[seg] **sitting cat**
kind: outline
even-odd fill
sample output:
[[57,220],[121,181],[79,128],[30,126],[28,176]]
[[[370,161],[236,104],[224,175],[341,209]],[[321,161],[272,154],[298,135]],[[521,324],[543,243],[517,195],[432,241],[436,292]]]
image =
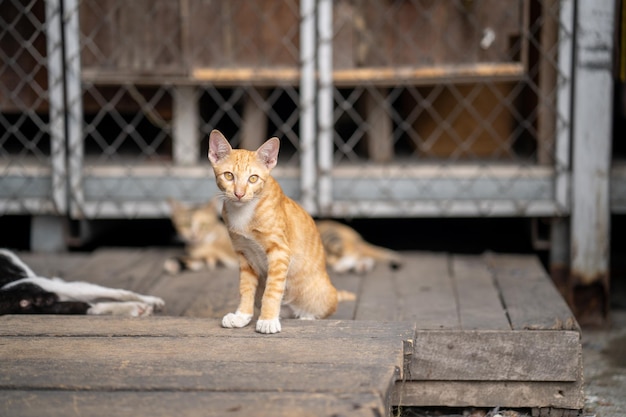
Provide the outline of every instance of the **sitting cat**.
[[152,314],[153,310],[163,309],[165,303],[161,298],[139,294],[126,290],[109,288],[85,282],[68,282],[56,277],[50,278],[38,276],[14,253],[6,249],[0,249],[0,314],[70,314],[107,315],[146,316]]
[[189,206],[173,199],[168,199],[171,210],[171,220],[177,233],[186,242],[185,256],[166,259],[164,269],[173,275],[183,270],[199,270],[206,266],[211,270],[215,268],[218,263],[230,268],[236,268],[240,265],[233,249],[227,229],[221,220],[214,200],[199,206]]
[[240,303],[236,312],[227,314],[222,321],[222,326],[227,328],[244,327],[251,321],[254,312],[255,300],[260,297],[260,315],[256,325],[256,331],[267,334],[281,332],[281,326],[279,316],[281,303],[290,306],[296,316],[303,319],[325,318],[334,313],[339,300],[355,298],[353,294],[336,290],[329,279],[326,269],[324,250],[319,233],[311,216],[294,201],[286,196],[278,183],[269,173],[276,166],[280,143],[277,138],[271,138],[255,151],[233,150],[226,138],[216,129],[210,133],[208,156],[214,170],[216,182],[224,200],[222,214],[240,262]]
[[365,241],[360,234],[350,227],[334,221],[328,220],[318,220],[316,224],[321,236],[326,254],[326,261],[329,266],[334,272],[341,273],[352,271],[359,273],[363,273],[371,271],[377,261],[387,262],[394,269],[399,268],[402,264],[402,259],[400,254],[391,250],[373,245]]

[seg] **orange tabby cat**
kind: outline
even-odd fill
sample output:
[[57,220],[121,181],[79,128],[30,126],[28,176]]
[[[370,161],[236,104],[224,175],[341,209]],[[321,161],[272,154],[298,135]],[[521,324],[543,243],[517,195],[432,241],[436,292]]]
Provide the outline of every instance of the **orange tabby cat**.
[[350,227],[335,221],[327,220],[318,220],[316,224],[322,240],[325,249],[327,262],[329,266],[334,272],[341,273],[351,272],[362,273],[371,271],[374,267],[377,261],[386,262],[391,268],[396,269],[402,266],[402,256],[398,253],[389,249],[373,245],[364,240],[360,234]]
[[269,173],[276,166],[279,149],[279,139],[272,138],[265,142],[257,151],[233,150],[224,136],[217,130],[212,130],[209,140],[209,159],[213,167],[217,184],[223,195],[224,203],[222,214],[240,262],[240,302],[237,311],[223,317],[222,326],[227,328],[244,327],[252,320],[256,298],[261,295],[260,315],[256,325],[256,331],[267,334],[281,332],[279,316],[281,304],[289,305],[296,316],[302,319],[314,319],[327,317],[335,312],[339,298],[348,299],[355,297],[352,293],[338,292],[332,284],[327,274],[323,246],[314,221],[304,209],[285,195],[276,180]]
[[171,210],[171,220],[177,233],[186,243],[184,256],[169,258],[164,263],[164,269],[172,275],[186,269],[196,271],[206,267],[212,271],[219,263],[229,268],[236,268],[239,264],[237,256],[232,248],[228,231],[220,219],[216,200],[197,206],[190,206],[173,199],[168,199]]

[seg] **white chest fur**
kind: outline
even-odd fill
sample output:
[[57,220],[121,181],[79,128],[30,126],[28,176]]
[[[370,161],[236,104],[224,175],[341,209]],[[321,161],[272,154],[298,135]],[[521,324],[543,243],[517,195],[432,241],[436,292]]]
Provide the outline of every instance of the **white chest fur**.
[[228,228],[234,232],[246,235],[248,231],[248,227],[254,215],[257,203],[258,201],[254,200],[241,205],[225,202],[225,208],[227,212],[228,220]]
[[249,228],[251,222],[255,212],[257,201],[253,201],[240,205],[225,203],[228,220],[228,229],[235,234],[231,234],[233,246],[236,250],[242,252],[250,265],[259,276],[266,277],[268,266],[266,253],[259,243],[255,241]]

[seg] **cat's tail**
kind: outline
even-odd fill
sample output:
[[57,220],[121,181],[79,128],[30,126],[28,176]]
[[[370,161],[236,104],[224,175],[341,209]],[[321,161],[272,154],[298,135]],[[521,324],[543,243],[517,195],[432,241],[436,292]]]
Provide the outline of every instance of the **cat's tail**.
[[340,302],[345,301],[351,301],[356,300],[356,294],[352,292],[344,290],[337,290],[338,301]]
[[404,261],[401,254],[390,249],[385,248],[374,245],[364,241],[362,241],[360,245],[360,249],[362,256],[371,258],[375,260],[388,263],[390,267],[394,269],[398,269],[402,267]]

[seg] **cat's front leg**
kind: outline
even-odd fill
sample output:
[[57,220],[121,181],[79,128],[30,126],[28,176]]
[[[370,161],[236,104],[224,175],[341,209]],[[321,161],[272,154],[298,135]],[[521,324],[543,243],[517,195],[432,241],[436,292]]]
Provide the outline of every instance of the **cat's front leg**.
[[272,334],[281,332],[280,314],[281,306],[285,290],[287,273],[289,264],[289,255],[280,250],[278,254],[268,256],[268,262],[269,270],[261,305],[261,313],[256,325],[256,332],[267,334]]
[[222,326],[225,328],[239,328],[244,327],[250,323],[254,312],[254,306],[255,296],[258,285],[258,277],[243,256],[240,260],[240,301],[239,306],[236,312],[225,315],[222,320]]

